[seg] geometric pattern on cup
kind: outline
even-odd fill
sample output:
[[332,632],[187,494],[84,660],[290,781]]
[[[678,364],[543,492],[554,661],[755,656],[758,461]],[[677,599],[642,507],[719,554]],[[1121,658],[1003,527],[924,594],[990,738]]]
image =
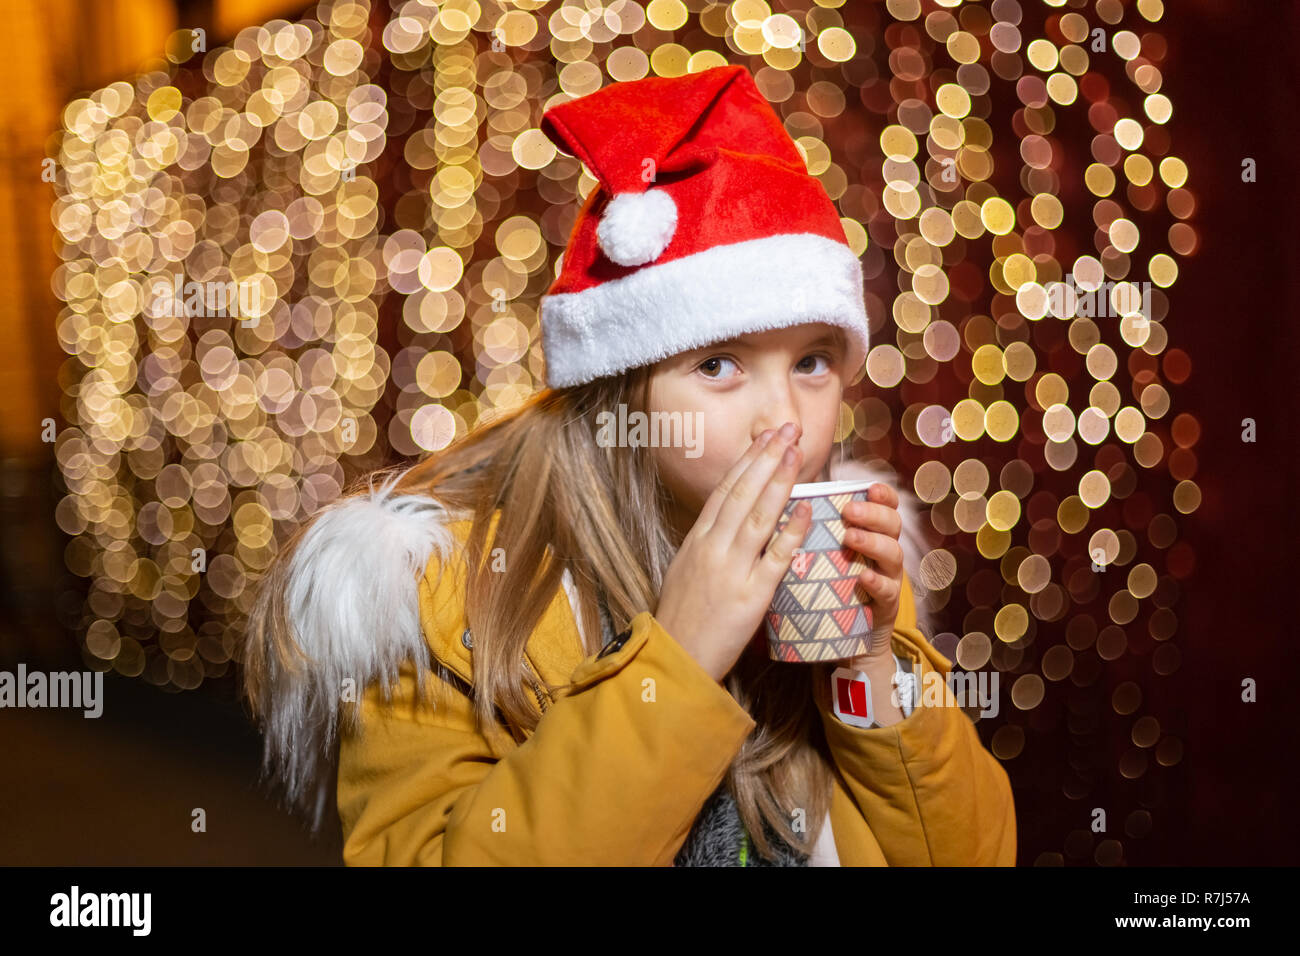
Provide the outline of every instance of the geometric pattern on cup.
[[[815,662],[832,661],[859,656],[867,651],[869,644],[867,637],[871,629],[870,608],[860,606],[856,608],[847,608],[833,614],[818,612],[769,615],[766,624],[769,640],[769,655],[771,659],[788,662]],[[774,631],[778,639],[773,640]]]
[[865,557],[842,544],[846,527],[841,511],[852,500],[867,500],[867,490],[808,499],[791,499],[773,536],[786,525],[798,500],[808,500],[812,508],[812,523],[801,548],[776,591],[765,620],[770,659],[792,662],[814,662],[838,660],[866,653],[873,624],[871,608],[861,603],[865,596],[857,585],[857,579],[868,564]]

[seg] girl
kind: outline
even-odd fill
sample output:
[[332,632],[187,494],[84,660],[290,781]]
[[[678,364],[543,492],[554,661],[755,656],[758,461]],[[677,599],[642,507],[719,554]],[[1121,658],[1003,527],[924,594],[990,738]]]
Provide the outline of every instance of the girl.
[[[1015,810],[1007,777],[941,680],[952,666],[925,638],[919,562],[925,547],[912,502],[876,467],[846,461],[833,442],[843,391],[863,368],[869,338],[860,271],[832,203],[745,69],[732,65],[685,76],[622,82],[548,110],[542,129],[599,180],[579,214],[555,282],[540,304],[548,387],[524,405],[411,467],[388,470],[314,517],[286,543],[261,583],[243,660],[247,694],[267,733],[267,759],[295,803],[322,819],[337,753],[337,795],[347,864],[862,865],[1013,865]],[[873,477],[870,499],[845,509],[846,544],[871,560],[858,591],[874,612],[869,652],[848,661],[796,665],[768,660],[761,620],[811,523],[806,504],[776,530],[795,482]],[[858,672],[873,707],[869,727],[840,719],[830,675],[838,664]],[[612,421],[700,423],[695,442],[687,430],[609,435]]]

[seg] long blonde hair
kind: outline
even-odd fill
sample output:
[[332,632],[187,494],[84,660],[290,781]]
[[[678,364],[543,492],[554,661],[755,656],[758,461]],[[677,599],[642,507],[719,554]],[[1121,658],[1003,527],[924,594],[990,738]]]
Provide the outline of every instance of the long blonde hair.
[[[628,413],[647,410],[653,365],[579,386],[541,391],[523,404],[403,471],[395,493],[428,495],[452,512],[473,517],[466,545],[466,616],[474,640],[473,703],[478,724],[504,720],[514,729],[531,731],[540,719],[528,697],[523,648],[569,570],[576,588],[585,655],[599,651],[601,602],[618,632],[640,612],[655,610],[664,575],[678,545],[667,516],[669,500],[650,452],[643,447],[606,447],[597,441],[597,414],[626,405]],[[757,723],[730,768],[725,781],[759,853],[775,855],[763,822],[784,842],[808,854],[828,813],[831,796],[831,764],[814,699],[811,666],[775,662],[747,651],[725,679],[725,687]],[[244,653],[245,689],[256,716],[276,706],[268,670],[290,668],[299,654],[275,594],[265,592]],[[287,543],[260,584],[273,592],[284,587],[284,570],[302,537],[296,533]],[[504,571],[493,570],[486,559],[491,518],[500,511],[491,546],[507,555]]]

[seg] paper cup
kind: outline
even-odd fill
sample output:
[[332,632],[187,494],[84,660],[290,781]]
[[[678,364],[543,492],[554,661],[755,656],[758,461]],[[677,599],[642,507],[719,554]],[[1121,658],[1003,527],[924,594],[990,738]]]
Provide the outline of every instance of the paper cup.
[[864,654],[868,650],[873,623],[872,609],[863,603],[868,596],[856,580],[871,563],[860,554],[842,545],[846,527],[841,511],[851,500],[867,500],[867,491],[874,482],[866,480],[845,480],[796,484],[772,540],[787,525],[799,500],[807,500],[812,508],[812,525],[776,592],[765,619],[770,659],[788,662],[819,662],[840,660]]

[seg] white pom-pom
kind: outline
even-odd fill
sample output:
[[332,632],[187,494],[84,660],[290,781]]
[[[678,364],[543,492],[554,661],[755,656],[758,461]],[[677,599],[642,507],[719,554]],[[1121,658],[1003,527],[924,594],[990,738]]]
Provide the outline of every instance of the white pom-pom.
[[677,222],[677,207],[671,197],[661,189],[650,189],[643,193],[619,193],[608,203],[597,227],[597,241],[600,247],[611,260],[622,265],[640,265],[656,259],[668,245],[674,234]]

